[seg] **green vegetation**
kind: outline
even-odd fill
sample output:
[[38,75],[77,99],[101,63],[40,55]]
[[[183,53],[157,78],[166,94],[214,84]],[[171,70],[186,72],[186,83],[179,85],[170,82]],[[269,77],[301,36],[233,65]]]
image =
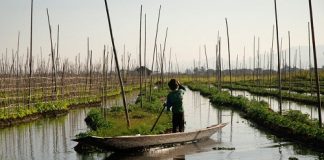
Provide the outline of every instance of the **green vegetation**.
[[[110,137],[126,135],[134,135],[139,134],[143,135],[152,134],[160,134],[165,132],[172,127],[171,120],[171,113],[167,112],[162,115],[159,121],[154,130],[151,133],[150,130],[154,123],[163,106],[163,103],[168,92],[168,90],[155,89],[152,94],[152,100],[150,104],[149,97],[143,96],[143,107],[140,106],[140,99],[137,99],[136,103],[132,105],[129,105],[129,116],[131,124],[131,128],[127,128],[127,125],[125,119],[124,111],[123,107],[113,107],[108,110],[109,111],[94,109],[87,115],[90,117],[94,117],[95,123],[98,127],[94,130],[93,128],[85,133],[82,133],[76,136],[78,137],[93,136]],[[102,118],[107,117],[104,119]]]
[[[261,96],[270,96],[279,98],[279,94],[278,90],[269,90],[262,88],[257,87],[245,86],[234,84],[232,86],[228,84],[225,84],[221,87],[235,90],[242,90],[247,91],[253,94],[255,94]],[[313,96],[303,94],[295,93],[290,93],[290,95],[288,91],[282,91],[282,99],[286,100],[290,100],[303,103],[306,104],[317,104],[317,100],[315,95]],[[323,105],[324,103],[324,98],[322,98]]]
[[218,92],[215,87],[209,89],[206,84],[188,83],[189,88],[193,90],[200,91],[203,95],[208,96],[213,104],[227,106],[232,107],[241,111],[245,114],[247,118],[262,126],[263,126],[277,134],[285,137],[299,140],[309,144],[313,144],[321,146],[324,146],[324,129],[318,127],[317,123],[310,119],[309,119],[308,115],[303,114],[299,111],[289,111],[284,115],[280,115],[279,113],[275,112],[270,109],[268,104],[264,101],[258,102],[254,100],[249,100],[246,98],[240,96],[236,97],[232,96],[227,92]]
[[[38,102],[29,107],[25,106],[17,107],[13,107],[5,109],[0,109],[0,122],[3,121],[14,120],[18,118],[20,119],[31,115],[38,114],[50,113],[54,111],[67,111],[71,106],[83,104],[86,105],[86,104],[97,103],[101,101],[102,95],[94,95],[92,96],[81,96],[71,99],[65,99],[49,102]],[[110,97],[119,95],[120,93],[120,89],[116,89],[111,91],[106,94],[106,97]],[[139,85],[133,85],[135,86],[131,86],[125,87],[125,92],[129,92],[139,88]]]
[[[286,82],[282,82],[282,90],[289,90],[293,92],[302,93],[312,93],[314,96],[316,92],[316,88],[315,83],[314,81],[312,87],[310,87],[310,82],[308,81],[304,81],[292,82],[290,88],[289,86],[289,82],[285,81]],[[256,82],[250,81],[243,82],[241,81],[239,82],[234,82],[234,84],[242,86],[251,87],[266,88],[270,89],[271,88],[276,89],[278,88],[277,81],[275,81],[275,83],[270,84],[269,81],[264,81],[264,83],[262,84],[256,84]],[[321,94],[324,94],[324,92],[323,87],[320,91]]]
[[0,120],[6,120],[10,119],[23,118],[30,115],[38,113],[46,113],[54,111],[64,111],[68,110],[68,103],[65,101],[61,101],[59,102],[41,103],[37,103],[32,107],[28,109],[29,108],[23,108],[21,107],[13,109],[10,113],[6,113],[4,110],[0,110]]
[[96,131],[97,130],[100,128],[109,129],[111,126],[108,121],[105,120],[103,115],[101,113],[99,109],[92,109],[88,114],[88,115],[85,120],[88,127],[92,128],[91,129]]

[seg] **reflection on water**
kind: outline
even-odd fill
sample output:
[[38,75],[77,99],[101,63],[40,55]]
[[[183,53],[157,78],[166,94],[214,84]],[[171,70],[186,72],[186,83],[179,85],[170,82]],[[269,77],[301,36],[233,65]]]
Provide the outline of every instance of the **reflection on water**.
[[[62,117],[49,119],[43,119],[36,122],[0,130],[0,159],[244,159],[248,160],[253,159],[287,159],[290,157],[296,157],[299,159],[312,159],[323,158],[322,154],[311,150],[305,147],[296,145],[293,143],[282,140],[257,128],[251,123],[242,117],[236,112],[225,107],[217,106],[213,106],[208,99],[201,96],[198,92],[194,92],[187,90],[184,95],[185,118],[186,124],[186,131],[192,131],[222,122],[230,122],[222,131],[215,134],[208,140],[196,143],[184,145],[179,145],[174,147],[161,149],[162,148],[156,148],[144,153],[98,153],[83,155],[77,154],[72,148],[77,144],[71,140],[76,134],[86,130],[86,126],[83,120],[90,109],[79,109],[70,111],[68,115]],[[108,101],[109,106],[120,103],[119,100]],[[218,150],[218,148],[233,148],[234,146],[235,150]]]
[[[2,129],[0,131],[0,160],[5,159],[11,160],[20,159],[28,160],[29,159],[41,159],[43,160],[56,159],[102,159],[108,155],[104,154],[78,155],[73,148],[77,142],[71,141],[77,133],[86,131],[87,127],[84,121],[86,114],[91,110],[88,108],[82,108],[80,109],[72,110],[65,116],[54,118],[48,118],[42,119],[29,123],[13,127]],[[118,105],[122,104],[120,97],[115,97],[113,98],[109,98],[106,102],[106,106]],[[128,101],[132,104],[137,96],[137,92],[127,94]]]

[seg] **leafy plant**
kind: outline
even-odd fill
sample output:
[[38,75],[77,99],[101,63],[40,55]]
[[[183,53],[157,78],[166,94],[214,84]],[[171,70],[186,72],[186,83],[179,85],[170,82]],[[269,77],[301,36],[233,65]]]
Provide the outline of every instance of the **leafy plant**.
[[109,129],[111,126],[109,122],[105,120],[100,110],[98,109],[92,109],[88,114],[85,120],[86,123],[88,127],[95,131],[99,129],[99,128],[102,129]]

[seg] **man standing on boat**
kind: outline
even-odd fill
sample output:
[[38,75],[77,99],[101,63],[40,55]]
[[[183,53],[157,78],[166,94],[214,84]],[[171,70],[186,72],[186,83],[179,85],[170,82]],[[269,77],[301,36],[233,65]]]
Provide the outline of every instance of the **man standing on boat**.
[[170,111],[171,106],[172,108],[172,121],[173,127],[172,131],[173,133],[180,132],[184,132],[184,119],[183,100],[183,96],[185,89],[176,79],[171,79],[168,84],[169,87],[171,91],[168,95],[167,97],[167,101],[165,104],[167,108],[167,111]]

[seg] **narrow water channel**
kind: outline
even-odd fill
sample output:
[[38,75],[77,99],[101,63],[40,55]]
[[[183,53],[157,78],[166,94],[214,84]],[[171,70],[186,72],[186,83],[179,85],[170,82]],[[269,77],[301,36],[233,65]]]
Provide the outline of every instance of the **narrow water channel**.
[[[302,112],[303,113],[307,114],[313,119],[318,119],[318,110],[317,106],[313,105],[308,105],[296,102],[285,100],[283,100],[282,103],[282,107],[283,111],[294,110],[298,110]],[[271,109],[275,111],[279,111],[279,102],[277,98],[269,96],[260,96],[253,94],[252,94],[247,91],[232,90],[233,95],[236,96],[242,96],[247,98],[251,100],[251,99],[260,100],[267,102],[270,106]],[[323,109],[321,110],[322,120],[324,117],[324,110]],[[225,91],[230,91],[227,89],[222,89]]]
[[[53,159],[198,159],[241,159],[239,160],[262,159],[268,160],[277,159],[287,159],[290,157],[296,157],[299,159],[319,159],[324,158],[324,154],[291,142],[280,139],[256,127],[252,123],[245,119],[237,112],[225,107],[211,105],[208,99],[201,96],[198,92],[194,92],[187,89],[184,96],[184,100],[186,127],[185,131],[192,131],[222,122],[228,122],[228,125],[224,127],[222,131],[215,134],[208,140],[196,143],[164,149],[153,149],[149,152],[129,154],[125,153],[99,153],[84,155],[76,153],[72,148],[77,144],[71,140],[77,134],[87,129],[84,120],[86,113],[91,109],[79,109],[70,111],[68,115],[57,118],[44,119],[23,125],[0,130],[0,159],[44,159],[48,160]],[[109,105],[118,104],[118,100],[112,100]],[[132,98],[137,98],[135,94]],[[129,100],[131,96],[127,96]]]

